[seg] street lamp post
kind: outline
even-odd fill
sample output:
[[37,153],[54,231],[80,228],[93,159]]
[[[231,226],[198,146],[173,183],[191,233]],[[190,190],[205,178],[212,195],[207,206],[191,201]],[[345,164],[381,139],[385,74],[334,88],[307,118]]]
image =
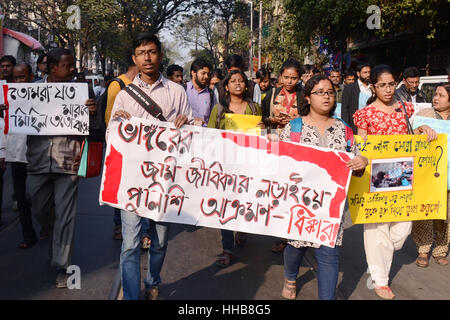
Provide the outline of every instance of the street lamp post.
[[249,78],[252,79],[253,63],[253,58],[252,60],[253,54],[253,0],[245,0],[245,2],[250,4],[250,42],[249,61]]
[[259,17],[259,32],[258,51],[258,70],[261,69],[261,56],[262,38],[262,0],[260,0]]

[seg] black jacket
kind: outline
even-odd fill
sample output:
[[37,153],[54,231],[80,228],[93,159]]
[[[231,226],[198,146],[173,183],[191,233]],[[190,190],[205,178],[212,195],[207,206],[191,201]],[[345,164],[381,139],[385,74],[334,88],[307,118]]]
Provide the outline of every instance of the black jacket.
[[[401,87],[396,90],[394,96],[397,101],[405,101],[412,102],[411,94],[404,84],[402,84]],[[416,93],[416,102],[419,103],[424,103],[428,102],[425,94],[423,91],[418,89]]]
[[357,133],[357,128],[354,124],[353,119],[353,114],[358,110],[359,104],[359,98],[360,90],[357,80],[353,84],[345,85],[342,94],[341,118],[343,120],[350,126],[355,134]]

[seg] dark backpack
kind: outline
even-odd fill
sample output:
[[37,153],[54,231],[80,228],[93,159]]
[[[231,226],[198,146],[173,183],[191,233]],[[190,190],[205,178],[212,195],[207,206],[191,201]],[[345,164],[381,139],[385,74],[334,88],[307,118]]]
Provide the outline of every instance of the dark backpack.
[[104,92],[97,98],[96,99],[97,106],[97,110],[101,110],[102,120],[104,124],[105,122],[105,113],[107,108],[108,90],[109,87],[113,81],[117,81],[119,83],[120,87],[120,89],[123,89],[125,87],[125,83],[119,78],[114,78],[108,85],[108,86]]

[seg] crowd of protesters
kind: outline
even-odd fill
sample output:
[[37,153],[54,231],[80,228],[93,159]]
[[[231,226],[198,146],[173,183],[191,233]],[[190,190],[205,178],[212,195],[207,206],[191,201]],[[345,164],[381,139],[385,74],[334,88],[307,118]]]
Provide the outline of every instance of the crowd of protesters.
[[[396,78],[390,66],[365,63],[359,65],[355,71],[334,69],[325,72],[312,65],[303,65],[295,59],[286,59],[275,78],[270,68],[263,68],[257,71],[255,79],[248,79],[244,71],[244,59],[235,53],[224,60],[225,69],[214,69],[208,61],[199,58],[193,61],[190,68],[190,81],[183,81],[183,68],[177,65],[169,65],[164,76],[160,69],[163,56],[161,44],[157,36],[144,32],[134,39],[128,59],[128,70],[116,78],[109,77],[94,90],[89,90],[90,136],[102,131],[108,141],[110,123],[133,117],[148,119],[156,118],[125,88],[137,90],[161,108],[164,121],[172,122],[178,128],[186,124],[225,130],[225,114],[259,115],[262,119],[258,127],[266,129],[268,139],[290,141],[354,153],[355,157],[346,164],[356,175],[361,175],[368,164],[368,159],[361,155],[354,144],[349,148],[346,138],[348,131],[365,139],[370,135],[386,135],[425,134],[429,141],[437,139],[437,132],[425,125],[411,130],[407,119],[413,115],[415,103],[430,102],[432,107],[421,111],[418,115],[443,120],[450,120],[450,84],[446,83],[439,84],[431,101],[427,101],[423,92],[419,88],[420,73],[416,67],[405,68],[400,80]],[[78,178],[77,172],[80,162],[81,138],[74,136],[29,136],[0,134],[0,210],[3,191],[3,174],[7,163],[11,164],[14,194],[23,234],[19,247],[23,249],[31,248],[38,240],[50,239],[51,264],[56,270],[56,287],[65,289],[67,277],[66,269],[71,262],[77,208]],[[387,284],[394,251],[401,249],[411,230],[418,252],[416,263],[420,267],[427,267],[431,255],[439,265],[448,265],[449,225],[448,220],[364,224],[364,246],[367,262],[377,295],[384,299],[393,299],[395,295]],[[154,221],[125,210],[113,209],[114,238],[122,241],[120,268],[124,299],[139,299],[141,285],[140,248],[148,249],[149,266],[144,281],[146,298],[154,300],[159,298],[160,275],[167,250],[170,223]],[[281,295],[287,299],[295,299],[297,295],[296,283],[300,264],[306,250],[314,250],[318,263],[318,299],[334,299],[339,271],[339,250],[344,234],[342,221],[334,249],[311,242],[278,239],[271,250],[283,254],[285,279]],[[55,82],[84,81],[83,74],[75,74],[75,62],[73,53],[66,49],[58,48],[38,57],[36,75],[28,63],[17,63],[13,56],[5,56],[0,59],[1,79],[8,83]],[[245,245],[246,233],[221,230],[222,248],[216,263],[218,267],[226,268],[233,263],[235,245]],[[300,120],[302,124],[299,135],[291,135]],[[38,235],[33,226],[32,217],[36,218],[40,229]],[[104,109],[98,104],[102,96],[106,100]],[[6,106],[1,105],[2,118]],[[434,240],[437,247],[430,251]],[[335,108],[340,103],[339,115]],[[404,83],[398,87],[398,80]]]

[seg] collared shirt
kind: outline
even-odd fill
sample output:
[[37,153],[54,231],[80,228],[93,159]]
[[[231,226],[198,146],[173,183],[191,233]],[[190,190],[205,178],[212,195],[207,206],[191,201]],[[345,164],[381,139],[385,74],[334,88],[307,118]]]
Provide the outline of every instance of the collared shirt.
[[358,109],[360,110],[367,106],[367,102],[370,97],[372,96],[372,92],[369,85],[366,87],[364,86],[362,82],[358,79],[358,83],[360,90],[358,101]]
[[[167,122],[174,122],[176,118],[181,113],[187,117],[189,122],[193,120],[191,107],[190,107],[186,93],[183,87],[167,79],[160,74],[160,75],[157,81],[151,85],[142,80],[139,73],[134,79],[132,83],[136,85],[155,101],[162,110],[162,113]],[[111,114],[114,115],[116,111],[123,110],[127,112],[133,117],[145,119],[157,119],[150,114],[133,98],[124,90],[121,90],[116,97]],[[108,126],[106,137],[108,136],[109,128]]]
[[357,80],[361,93],[362,92],[363,92],[367,95],[371,96],[372,94],[371,87],[370,89],[370,84],[367,86],[366,87],[360,79]]
[[191,79],[186,85],[186,92],[188,99],[189,104],[192,109],[192,114],[194,118],[200,118],[205,121],[205,127],[208,122],[211,111],[213,106],[217,103],[214,95],[212,95],[213,102],[211,102],[211,95],[208,87],[203,88],[200,92],[195,88]]
[[15,134],[9,133],[6,137],[6,158],[5,156],[7,162],[19,162],[26,163],[28,162],[26,157],[27,147],[27,135],[19,134]]

